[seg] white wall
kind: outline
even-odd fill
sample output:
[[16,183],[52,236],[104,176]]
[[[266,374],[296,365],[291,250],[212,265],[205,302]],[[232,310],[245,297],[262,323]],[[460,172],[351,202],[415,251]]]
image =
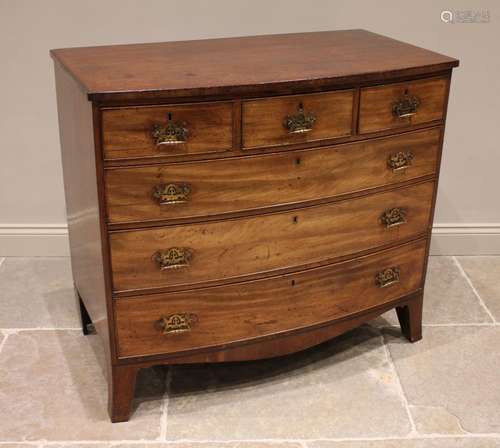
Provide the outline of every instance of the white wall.
[[[442,173],[437,208],[435,250],[450,253],[500,253],[500,153],[497,141],[500,98],[499,14],[500,4],[492,0],[402,2],[398,0],[381,0],[374,2],[355,0],[171,0],[0,0],[0,70],[2,106],[0,110],[0,255],[56,255],[66,251],[64,198],[59,148],[53,69],[48,53],[51,48],[123,43],[190,39],[229,36],[338,29],[364,28],[459,58],[462,64],[453,75]],[[443,9],[462,10],[490,10],[491,23],[473,24],[444,24],[439,16]]]

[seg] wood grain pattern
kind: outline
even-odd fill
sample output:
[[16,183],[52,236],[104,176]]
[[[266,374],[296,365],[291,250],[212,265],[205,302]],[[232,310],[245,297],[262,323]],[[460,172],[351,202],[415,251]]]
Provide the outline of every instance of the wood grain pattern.
[[[405,188],[355,199],[279,213],[207,223],[172,226],[143,230],[112,232],[110,238],[114,291],[121,291],[150,288],[170,287],[236,278],[247,275],[323,262],[345,255],[391,243],[424,233],[428,229],[434,183],[430,181]],[[154,252],[173,247],[187,247],[194,253],[189,267],[160,271],[158,265],[152,259]],[[402,207],[408,211],[407,223],[387,230],[379,220],[383,212],[391,207]]]
[[178,96],[237,95],[252,93],[267,93],[271,90],[297,88],[305,90],[323,88],[369,80],[386,80],[397,77],[410,76],[447,70],[458,65],[458,60],[377,34],[363,30],[347,30],[190,41],[61,49],[50,52],[79,82],[93,100],[106,101],[122,98],[131,101],[164,95],[170,97]]
[[134,365],[126,366],[114,365],[111,374],[112,379],[109,386],[108,391],[109,398],[108,401],[110,418],[113,423],[127,421],[129,418],[132,406],[134,395],[137,375],[139,367]]
[[[104,109],[102,113],[104,159],[114,159],[138,157],[159,157],[185,155],[200,153],[222,152],[232,149],[233,119],[233,105],[229,102],[218,102],[214,103],[203,103],[183,105],[169,105],[146,107]],[[152,131],[155,124],[166,124],[170,113],[174,122],[185,123],[188,133],[186,143],[162,146],[157,146],[152,136]]]
[[289,332],[276,333],[264,338],[258,338],[226,344],[222,347],[207,348],[201,351],[196,349],[167,355],[152,355],[145,357],[135,357],[123,358],[119,361],[125,365],[138,365],[142,367],[148,367],[159,364],[209,363],[224,362],[232,362],[252,360],[258,360],[291,354],[312,347],[335,337],[374,319],[397,306],[404,307],[419,299],[420,291],[373,307],[323,325],[308,327]]
[[[354,90],[347,90],[314,94],[286,96],[247,101],[242,102],[242,146],[247,149],[251,148],[282,145],[307,142],[346,136],[350,135],[352,131]],[[311,131],[304,133],[291,133],[285,128],[284,123],[286,117],[296,115],[299,108],[302,104],[305,112],[314,114],[316,120]]]
[[[331,147],[251,157],[242,157],[210,161],[127,168],[109,169],[105,172],[108,218],[110,223],[162,221],[179,218],[205,217],[242,211],[254,211],[268,207],[296,204],[376,187],[391,185],[435,173],[441,129],[435,128],[390,137]],[[189,183],[191,190],[188,201],[183,203],[160,205],[152,195],[155,185]],[[395,172],[387,165],[388,158],[401,151],[411,151],[414,156],[411,166],[406,170]]]
[[[414,125],[443,119],[445,100],[449,78],[431,78],[431,79],[392,84],[361,89],[359,121],[359,133],[361,134],[396,128],[406,128]],[[393,104],[404,96],[406,92],[419,98],[420,104],[415,115],[404,118],[397,117],[393,112]]]
[[[120,357],[168,354],[197,348],[201,350],[218,345],[255,338],[264,338],[269,335],[309,327],[349,316],[411,293],[420,287],[426,246],[424,240],[412,244],[352,261],[268,279],[184,292],[120,299],[115,301],[116,322]],[[161,317],[185,312],[195,314],[197,318],[190,331],[179,333],[163,334],[157,323]],[[400,282],[381,289],[375,282],[376,274],[387,267],[400,267]]]
[[108,328],[108,320],[105,271],[105,263],[100,242],[103,237],[99,207],[98,183],[96,177],[96,156],[94,146],[93,119],[92,105],[87,100],[74,81],[59,65],[55,63],[55,70],[60,136],[66,203],[72,272],[77,294],[85,304],[85,308],[97,329],[107,350],[107,361],[111,363],[113,337]]
[[[399,321],[402,332],[410,342],[415,342],[422,339],[422,323],[423,301],[423,291],[413,300],[405,305],[396,307],[397,316]],[[427,258],[424,261],[424,273],[427,263]]]
[[[113,422],[128,420],[138,369],[160,363],[243,361],[287,354],[321,343],[396,307],[403,334],[412,342],[421,338],[422,300],[451,72],[457,60],[362,30],[342,31],[54,50],[57,92],[73,272],[77,288],[104,342],[108,371],[110,416]],[[186,122],[189,133],[188,142],[160,153],[151,136],[153,124],[165,122],[170,112],[174,121]],[[160,208],[150,200],[153,186],[167,181],[192,184],[191,202]],[[152,256],[155,251],[177,246],[189,248],[193,254],[188,267],[160,272]],[[283,126],[284,117],[295,113],[300,102],[318,117],[311,133],[289,136]],[[191,332],[165,335],[158,330],[158,319],[176,313],[196,314]],[[418,113],[409,119],[395,119],[391,107],[406,91],[420,98]],[[396,174],[387,168],[387,157],[400,150],[414,153],[411,168]],[[388,229],[381,224],[381,213],[394,207],[407,209],[406,224]],[[400,282],[383,289],[375,287],[375,274],[386,267],[400,267]]]

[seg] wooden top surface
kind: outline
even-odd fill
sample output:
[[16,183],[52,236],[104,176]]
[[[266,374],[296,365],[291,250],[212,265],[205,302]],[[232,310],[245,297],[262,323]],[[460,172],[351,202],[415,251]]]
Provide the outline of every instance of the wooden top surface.
[[236,94],[246,92],[256,93],[263,92],[271,86],[278,87],[284,83],[291,84],[298,88],[308,88],[339,85],[351,82],[379,80],[437,72],[457,66],[458,60],[364,30],[348,30],[306,33],[140,44],[73,48],[52,50],[51,54],[79,83],[89,95],[90,99],[101,100],[150,95],[157,93],[173,96],[211,96]]

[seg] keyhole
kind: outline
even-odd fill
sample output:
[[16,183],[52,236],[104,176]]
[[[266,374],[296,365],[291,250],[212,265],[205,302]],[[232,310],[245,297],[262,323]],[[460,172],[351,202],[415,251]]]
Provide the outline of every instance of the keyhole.
[[299,110],[303,110],[303,104],[301,101],[299,104]]
[[404,95],[408,95],[408,89],[407,87],[404,91]]
[[172,119],[172,113],[169,112],[168,115],[168,120],[171,121]]
[[293,222],[294,224],[298,223],[298,216],[294,216],[293,218]]
[[297,166],[301,164],[301,159],[302,158],[298,157],[295,159],[295,163]]
[[292,286],[295,286],[295,280],[292,280],[291,283]]

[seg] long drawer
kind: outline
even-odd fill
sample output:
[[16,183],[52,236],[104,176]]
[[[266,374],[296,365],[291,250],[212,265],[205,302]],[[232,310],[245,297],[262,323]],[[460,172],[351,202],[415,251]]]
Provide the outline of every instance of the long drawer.
[[114,291],[121,291],[194,285],[205,282],[225,280],[287,268],[294,268],[319,263],[422,234],[429,228],[434,184],[433,180],[408,187],[348,200],[285,212],[197,224],[176,225],[140,230],[110,232],[111,259]]
[[119,357],[128,357],[164,354],[214,347],[231,342],[238,342],[321,324],[361,312],[396,299],[419,289],[421,285],[426,245],[426,239],[351,261],[272,278],[189,291],[116,299],[114,305]]
[[109,223],[140,222],[181,218],[200,217],[286,205],[325,198],[375,187],[385,186],[435,173],[441,129],[436,128],[399,135],[332,147],[288,152],[274,154],[152,166],[107,169],[105,175],[107,212]]

